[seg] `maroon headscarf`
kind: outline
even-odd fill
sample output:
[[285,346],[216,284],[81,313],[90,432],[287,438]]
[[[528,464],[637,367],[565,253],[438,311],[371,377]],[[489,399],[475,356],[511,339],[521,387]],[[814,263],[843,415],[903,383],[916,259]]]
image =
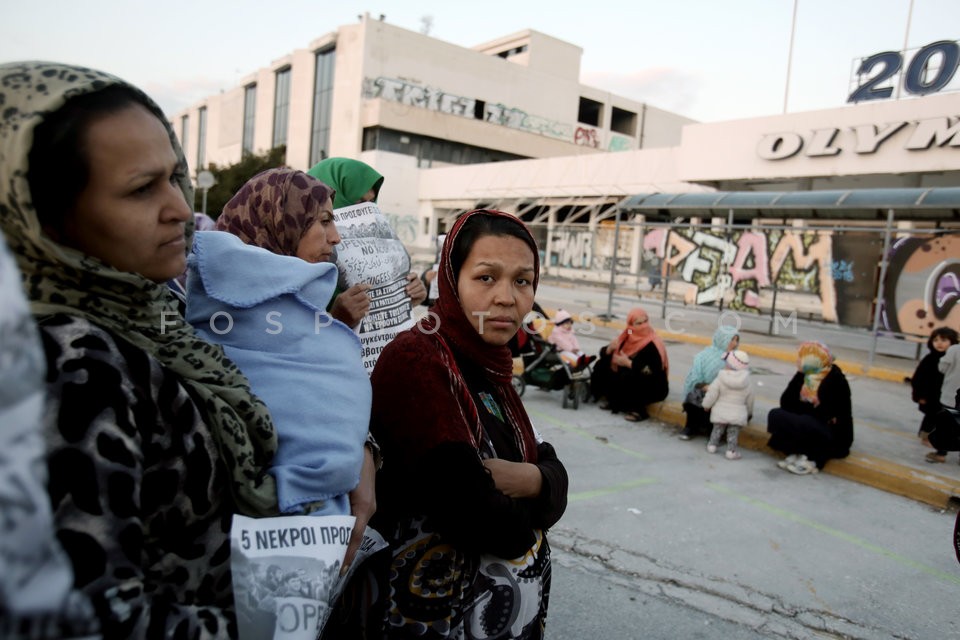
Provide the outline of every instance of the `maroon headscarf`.
[[304,233],[319,218],[322,204],[334,195],[333,190],[325,184],[301,171],[287,168],[276,168],[261,172],[246,182],[225,206],[216,223],[216,229],[237,235],[244,243],[260,247],[280,255],[295,256],[300,241]]
[[[513,362],[509,347],[486,344],[465,314],[459,296],[451,256],[461,231],[467,222],[477,216],[489,216],[507,219],[516,224],[533,252],[535,269],[533,285],[535,290],[539,277],[539,253],[535,241],[526,226],[514,216],[499,211],[475,210],[460,216],[447,236],[442,249],[439,267],[439,297],[425,320],[396,337],[381,354],[372,377],[374,396],[372,423],[377,440],[386,440],[384,450],[411,460],[432,447],[443,442],[467,442],[479,450],[483,437],[483,430],[475,403],[457,363],[470,363],[478,367],[496,392],[508,425],[514,430],[515,441],[524,461],[536,462],[536,441],[532,426],[520,399],[511,383]],[[425,404],[429,404],[429,412],[422,411]]]

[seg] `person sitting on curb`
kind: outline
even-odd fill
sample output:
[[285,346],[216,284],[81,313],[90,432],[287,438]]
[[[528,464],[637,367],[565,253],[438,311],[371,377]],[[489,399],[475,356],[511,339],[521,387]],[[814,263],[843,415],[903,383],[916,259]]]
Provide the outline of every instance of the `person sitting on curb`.
[[818,341],[803,342],[798,349],[798,370],[781,396],[780,407],[772,410],[768,415],[768,431],[771,435],[767,445],[786,454],[786,458],[777,463],[779,467],[799,475],[817,473],[830,458],[847,458],[854,438],[851,391],[846,378],[827,347]]
[[665,345],[650,324],[648,315],[642,308],[636,307],[629,312],[625,329],[602,350],[591,374],[590,387],[592,396],[598,399],[600,408],[610,410],[614,413],[625,412],[625,419],[632,422],[644,421],[648,418],[646,406],[663,400],[669,393],[668,380],[669,363]]
[[685,379],[683,393],[684,398],[683,407],[687,417],[685,426],[679,435],[680,440],[689,440],[696,436],[710,434],[711,426],[709,411],[702,406],[702,400],[708,386],[725,366],[725,354],[739,347],[739,336],[735,327],[721,326],[713,333],[712,344],[696,354],[692,366]]

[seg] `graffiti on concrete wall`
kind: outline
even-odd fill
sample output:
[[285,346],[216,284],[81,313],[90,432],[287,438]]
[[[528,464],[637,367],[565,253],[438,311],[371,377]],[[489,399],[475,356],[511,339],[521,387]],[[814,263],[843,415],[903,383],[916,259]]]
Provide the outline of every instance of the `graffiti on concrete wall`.
[[574,138],[574,143],[581,146],[596,148],[600,146],[599,136],[597,130],[594,128],[578,126],[575,131]]
[[926,336],[934,328],[941,326],[960,327],[960,234],[937,236],[913,236],[897,240],[891,247],[881,312],[882,324],[887,330]]
[[625,136],[610,134],[608,141],[608,151],[621,151],[633,149],[635,146],[633,139]]
[[579,268],[592,268],[594,255],[593,248],[593,236],[588,229],[559,229],[553,236],[553,241],[551,245],[550,262],[551,266]]
[[[380,99],[466,118],[475,118],[478,104],[478,100],[445,92],[438,88],[422,85],[399,79],[378,77],[376,78],[364,78],[362,92],[365,99]],[[572,126],[528,113],[521,109],[497,103],[483,105],[483,120],[492,123],[574,143],[574,131]]]
[[832,258],[832,238],[830,233],[774,230],[762,232],[750,231],[736,231],[730,234],[690,229],[653,229],[644,235],[643,250],[652,250],[684,281],[696,285],[694,300],[696,304],[711,304],[723,300],[729,308],[740,311],[759,312],[760,289],[773,286],[813,294],[820,298],[823,318],[828,321],[837,321],[837,297],[833,274],[835,267]]

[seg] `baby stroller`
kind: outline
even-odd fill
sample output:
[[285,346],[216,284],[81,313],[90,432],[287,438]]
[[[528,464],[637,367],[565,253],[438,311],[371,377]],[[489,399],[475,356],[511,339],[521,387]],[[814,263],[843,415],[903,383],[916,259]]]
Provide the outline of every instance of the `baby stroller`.
[[578,409],[581,400],[585,400],[589,392],[589,383],[591,372],[591,364],[588,360],[576,365],[569,364],[559,354],[556,346],[550,343],[542,333],[544,327],[537,328],[537,322],[547,325],[541,318],[547,317],[536,303],[533,309],[540,315],[525,325],[509,343],[514,359],[514,372],[512,383],[519,396],[523,396],[528,384],[547,391],[563,390],[563,408]]

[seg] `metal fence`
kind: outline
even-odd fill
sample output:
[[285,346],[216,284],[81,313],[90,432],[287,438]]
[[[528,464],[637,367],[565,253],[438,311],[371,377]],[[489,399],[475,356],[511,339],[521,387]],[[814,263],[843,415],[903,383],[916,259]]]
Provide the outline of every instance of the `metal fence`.
[[662,223],[613,220],[581,224],[530,225],[540,247],[546,274],[566,280],[606,284],[609,292],[607,315],[611,315],[615,296],[639,297],[659,305],[664,318],[670,308],[734,311],[756,324],[765,322],[767,332],[774,333],[782,316],[791,316],[822,325],[866,330],[875,341],[869,357],[872,364],[877,338],[888,337],[915,342],[917,349],[936,326],[960,326],[960,229],[894,227],[892,213],[885,226],[872,223],[820,226],[811,220],[742,224],[719,221],[697,224],[686,222]]

